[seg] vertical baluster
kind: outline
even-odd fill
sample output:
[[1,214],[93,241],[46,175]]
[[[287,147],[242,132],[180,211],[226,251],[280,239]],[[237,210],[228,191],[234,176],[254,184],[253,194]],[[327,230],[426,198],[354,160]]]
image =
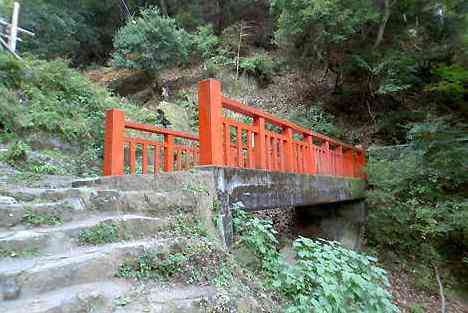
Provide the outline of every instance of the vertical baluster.
[[135,144],[132,140],[130,143],[130,150],[129,148],[130,156],[130,171],[131,175],[135,175],[136,171],[136,149]]
[[153,156],[154,160],[154,174],[156,175],[160,170],[160,148],[158,144],[154,145],[154,154]]
[[327,141],[325,141],[324,152],[325,162],[323,163],[326,163],[326,175],[330,175],[331,173],[331,156],[329,142]]
[[177,170],[182,170],[182,151],[181,149],[177,149],[176,151],[177,165]]
[[343,159],[343,147],[340,145],[339,145],[336,150],[337,154],[337,167],[338,167],[337,171],[337,175],[340,176],[344,176],[344,172],[343,165],[344,164]]
[[300,146],[297,144],[293,143],[294,155],[294,161],[293,166],[294,164],[293,170],[294,172],[298,172],[299,171],[300,159]]
[[186,149],[184,149],[183,158],[183,165],[182,165],[184,170],[188,169],[190,165],[189,158],[188,156],[190,155],[189,151],[186,147]]
[[289,170],[290,172],[294,172],[295,167],[296,159],[295,147],[293,143],[291,146],[292,155],[291,153],[291,161],[289,165],[290,169]]
[[164,171],[169,172],[173,171],[174,167],[174,139],[173,135],[164,134],[164,143],[165,147],[164,152]]
[[304,173],[305,172],[304,169],[305,168],[304,163],[305,156],[304,153],[304,147],[302,143],[301,143],[299,147],[300,149],[300,167],[299,171],[300,173]]
[[298,143],[296,144],[297,156],[297,166],[296,170],[298,173],[302,173],[303,171],[303,167],[302,169],[303,163],[302,165],[303,159],[302,148],[302,144]]
[[286,137],[284,150],[285,166],[286,171],[291,172],[295,171],[294,170],[294,161],[293,140],[293,130],[288,127],[283,130],[283,134]]
[[324,170],[323,153],[323,148],[324,150],[323,142],[320,142],[316,149],[317,151],[317,158],[318,156],[317,163],[317,173],[321,174],[322,175],[324,174]]
[[242,168],[244,166],[243,149],[242,132],[242,128],[239,126],[237,126],[237,135],[236,133],[237,139],[237,155],[238,163],[237,165]]
[[281,171],[281,159],[280,154],[281,138],[277,137],[276,140],[275,152],[276,154],[276,169],[277,171]]
[[254,125],[257,129],[257,133],[255,137],[255,147],[254,145],[255,152],[255,156],[256,168],[261,169],[266,169],[266,144],[265,123],[265,119],[261,117],[255,117],[254,120]]
[[268,134],[266,137],[265,145],[266,155],[266,169],[271,170],[272,157],[271,148],[271,138]]
[[147,144],[143,143],[142,152],[142,173],[143,175],[147,174],[148,161],[148,157],[147,152],[148,154],[147,148]]
[[305,172],[311,174],[315,173],[315,162],[313,146],[313,140],[312,136],[307,134],[308,135],[304,135],[304,141],[306,146],[305,151]]
[[272,154],[271,161],[271,170],[276,170],[277,159],[276,148],[276,139],[275,137],[271,137],[271,156]]
[[227,124],[227,122],[224,126],[225,148],[225,165],[227,166],[231,166],[232,161],[231,160],[231,144],[230,129],[230,125]]
[[247,130],[247,143],[248,151],[247,149],[248,166],[249,168],[253,168],[255,167],[254,158],[254,153],[252,143],[252,139],[253,133],[251,130]]
[[285,171],[285,165],[284,148],[284,140],[281,138],[279,141],[279,155],[280,171]]
[[300,173],[302,169],[301,168],[301,162],[302,158],[301,151],[301,145],[299,144],[295,144],[296,152],[296,165],[295,172],[296,172]]
[[348,148],[345,149],[343,153],[343,160],[344,176],[348,177],[353,176],[352,173],[352,156],[353,150]]

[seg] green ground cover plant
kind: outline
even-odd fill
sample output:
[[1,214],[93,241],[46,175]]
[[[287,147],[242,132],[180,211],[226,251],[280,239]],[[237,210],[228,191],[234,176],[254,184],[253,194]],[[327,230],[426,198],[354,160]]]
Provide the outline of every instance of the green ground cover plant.
[[345,248],[338,243],[321,240],[316,240],[300,237],[294,241],[293,247],[296,255],[295,263],[289,264],[282,260],[277,249],[278,243],[271,221],[261,219],[239,210],[234,222],[238,235],[237,245],[243,245],[249,248],[258,258],[257,270],[264,275],[266,284],[287,299],[284,311],[290,313],[323,312],[374,312],[378,313],[399,312],[398,308],[393,304],[391,295],[387,289],[389,285],[385,270],[377,266],[375,259]]

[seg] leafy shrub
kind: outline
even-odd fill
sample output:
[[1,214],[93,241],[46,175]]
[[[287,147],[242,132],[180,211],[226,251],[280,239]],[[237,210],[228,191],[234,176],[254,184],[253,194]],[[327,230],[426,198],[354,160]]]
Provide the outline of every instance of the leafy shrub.
[[443,118],[413,125],[409,133],[410,144],[392,153],[384,153],[379,150],[372,152],[368,167],[370,189],[368,199],[370,203],[368,232],[370,244],[386,249],[396,249],[405,255],[414,256],[414,251],[418,251],[417,257],[423,261],[436,263],[443,260],[447,251],[459,251],[452,254],[458,255],[461,265],[463,256],[460,251],[466,251],[468,244],[466,235],[468,231],[468,204],[464,195],[468,181],[468,172],[464,169],[468,168],[468,161],[464,156],[468,155],[468,146],[466,142],[466,125]]
[[192,35],[192,41],[197,52],[201,56],[203,60],[207,60],[213,57],[217,54],[220,41],[218,37],[214,34],[213,27],[210,25],[206,26],[198,26],[196,33]]
[[21,141],[17,141],[12,144],[11,143],[8,147],[8,151],[1,156],[1,160],[3,160],[7,163],[11,165],[16,165],[27,160],[27,155],[30,150],[30,147],[25,143]]
[[385,271],[375,265],[376,260],[347,249],[335,242],[328,242],[324,240],[313,240],[301,237],[296,240],[293,245],[297,261],[293,264],[288,264],[281,259],[277,249],[277,242],[271,222],[259,219],[241,211],[236,211],[237,215],[233,221],[240,240],[235,244],[242,244],[252,250],[259,260],[261,267],[267,278],[267,284],[282,294],[289,301],[284,312],[291,313],[326,312],[369,312],[384,313],[399,312],[398,308],[393,304],[391,294],[385,289],[389,287]]
[[279,267],[279,254],[277,250],[278,242],[276,238],[277,233],[274,228],[271,220],[265,219],[254,218],[250,215],[240,209],[237,210],[233,221],[236,229],[236,233],[240,235],[236,244],[245,246],[254,252],[254,253],[260,262],[260,267],[267,273],[275,274]]
[[240,59],[239,67],[246,74],[254,76],[260,84],[261,86],[265,86],[272,81],[275,69],[275,65],[272,59],[269,55],[265,54],[256,54],[251,57],[244,57]]
[[305,127],[324,134],[339,138],[343,136],[343,130],[334,125],[334,117],[330,114],[321,109],[320,104],[317,105],[310,105],[303,108],[292,109],[288,115],[288,118]]
[[310,312],[312,307],[314,312],[340,312],[344,313],[355,312],[375,312],[390,313],[399,311],[393,303],[391,294],[386,290],[389,286],[385,271],[375,265],[375,259],[357,253],[343,247],[339,243],[320,240],[313,240],[301,237],[294,241],[294,249],[297,255],[295,264],[280,273],[280,278],[272,283],[281,289],[292,302],[286,313]]
[[354,55],[351,60],[350,65],[348,65],[347,72],[351,75],[362,72],[367,78],[361,88],[365,90],[371,95],[390,95],[406,90],[420,82],[416,72],[416,61],[412,56],[393,51],[389,51],[385,54],[375,59],[359,55]]
[[[48,61],[26,58],[22,61],[17,60],[6,54],[0,52],[0,73],[2,79],[0,83],[0,133],[12,134],[17,137],[26,138],[31,134],[42,134],[57,137],[79,149],[79,153],[74,155],[77,160],[77,167],[78,175],[82,170],[89,171],[89,165],[94,161],[94,168],[102,152],[103,136],[103,126],[105,110],[111,107],[124,109],[129,119],[147,122],[156,123],[156,117],[155,113],[130,103],[120,103],[105,89],[96,85],[78,71],[71,69],[65,61],[61,60]],[[86,161],[85,166],[81,161]]]
[[20,99],[18,99],[18,96],[14,91],[0,85],[0,98],[3,100],[0,100],[0,130],[10,133],[17,133],[26,128],[31,126],[31,122],[29,114],[28,114],[25,106],[21,104]]
[[[468,70],[460,65],[452,65],[450,66],[440,66],[436,68],[433,72],[439,79],[439,81],[430,85],[427,89],[430,91],[436,92],[449,97],[452,101],[456,102],[460,102],[468,93],[466,85],[468,84]],[[463,109],[468,110],[468,107]]]
[[374,4],[369,0],[362,0],[350,2],[340,0],[320,1],[293,1],[273,0],[271,3],[273,12],[278,16],[276,38],[281,45],[292,48],[296,53],[293,55],[302,58],[307,58],[313,62],[326,62],[334,47],[349,41],[355,37],[360,36],[363,28],[373,24],[378,21],[379,15]]
[[11,88],[18,87],[18,77],[22,76],[25,69],[19,60],[10,56],[10,55],[6,53],[0,52],[0,87]]
[[190,36],[183,29],[179,29],[174,19],[162,16],[157,8],[150,8],[142,11],[140,17],[129,20],[127,24],[119,30],[114,39],[114,46],[116,50],[113,55],[113,63],[117,66],[144,70],[153,75],[157,71],[166,67],[186,61],[189,52],[190,42]]

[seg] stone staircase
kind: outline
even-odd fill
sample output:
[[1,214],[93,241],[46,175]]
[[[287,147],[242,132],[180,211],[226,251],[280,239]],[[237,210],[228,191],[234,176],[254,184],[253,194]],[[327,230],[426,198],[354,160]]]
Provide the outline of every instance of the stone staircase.
[[[181,214],[202,217],[207,228],[214,234],[214,228],[211,224],[211,210],[215,193],[211,176],[203,172],[181,172],[151,176],[127,177],[109,177],[74,181],[69,185],[56,188],[13,186],[6,185],[0,189],[0,313],[22,313],[143,312],[170,312],[165,307],[168,301],[180,303],[180,309],[173,312],[193,312],[190,304],[212,294],[213,290],[209,288],[182,287],[177,290],[154,287],[149,311],[135,304],[135,310],[120,308],[114,305],[114,300],[124,295],[134,292],[136,282],[116,278],[117,269],[126,259],[140,255],[147,249],[159,250],[166,249],[179,240],[190,240],[186,238],[177,238],[170,232],[175,217]],[[103,224],[111,227],[116,240],[109,242],[88,242],[83,234],[94,234]]]

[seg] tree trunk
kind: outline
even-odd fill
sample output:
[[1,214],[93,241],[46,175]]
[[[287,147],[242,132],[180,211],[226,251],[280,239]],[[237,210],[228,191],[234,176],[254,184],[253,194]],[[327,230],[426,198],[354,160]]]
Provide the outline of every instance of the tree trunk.
[[376,40],[373,46],[373,49],[375,49],[381,44],[385,32],[386,26],[391,14],[391,6],[396,2],[390,3],[390,0],[385,0],[384,5],[384,12],[381,24],[380,24]]
[[165,0],[160,0],[160,4],[161,14],[164,16],[168,16],[168,10],[167,5]]
[[219,0],[217,1],[218,7],[218,14],[217,23],[216,32],[219,36],[221,34],[224,28],[225,20],[225,14],[224,9],[225,11],[226,1],[224,0]]

